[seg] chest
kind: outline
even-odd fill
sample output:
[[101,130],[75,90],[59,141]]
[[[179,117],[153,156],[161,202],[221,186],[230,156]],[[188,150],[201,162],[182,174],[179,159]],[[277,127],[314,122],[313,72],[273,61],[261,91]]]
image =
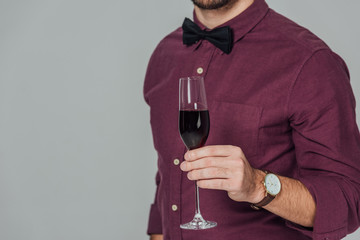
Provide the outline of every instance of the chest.
[[282,134],[287,131],[286,106],[288,94],[295,71],[296,63],[290,61],[285,65],[273,62],[271,56],[265,57],[261,55],[257,56],[245,47],[235,50],[243,53],[223,54],[210,43],[203,42],[196,51],[181,52],[174,57],[163,58],[159,73],[149,95],[149,100],[151,108],[151,123],[153,131],[155,147],[161,151],[175,151],[184,147],[178,132],[179,100],[179,78],[190,76],[200,76],[204,77],[210,116],[210,132],[207,144],[235,145],[241,147],[248,158],[256,156],[259,152],[259,142],[261,129],[265,129],[274,136]]

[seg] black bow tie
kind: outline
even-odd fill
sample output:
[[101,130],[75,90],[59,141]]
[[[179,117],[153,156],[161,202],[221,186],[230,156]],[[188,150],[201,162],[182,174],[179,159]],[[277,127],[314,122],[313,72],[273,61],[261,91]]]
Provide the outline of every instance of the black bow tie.
[[197,42],[202,39],[204,39],[210,42],[224,52],[228,54],[232,51],[233,39],[232,32],[231,28],[227,26],[213,29],[209,31],[205,30],[201,30],[201,28],[196,24],[186,17],[182,25],[183,33],[183,43],[188,46],[193,44]]

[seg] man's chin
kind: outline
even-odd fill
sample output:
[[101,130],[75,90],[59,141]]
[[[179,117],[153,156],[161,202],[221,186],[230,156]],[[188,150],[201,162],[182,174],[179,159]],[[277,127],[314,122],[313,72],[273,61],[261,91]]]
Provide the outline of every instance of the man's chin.
[[191,1],[195,4],[194,5],[201,9],[206,10],[214,10],[222,8],[226,6],[235,0],[193,0]]

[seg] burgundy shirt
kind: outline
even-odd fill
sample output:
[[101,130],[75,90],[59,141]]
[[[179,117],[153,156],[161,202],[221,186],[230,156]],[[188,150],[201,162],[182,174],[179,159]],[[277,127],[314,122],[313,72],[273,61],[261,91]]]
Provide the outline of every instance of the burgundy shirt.
[[[264,0],[256,0],[247,10],[225,24],[233,29],[234,45],[231,53],[226,55],[205,39],[189,47],[182,44],[182,28],[178,29],[163,39],[154,51],[149,63],[144,86],[144,95],[150,109],[154,145],[158,155],[158,172],[156,178],[157,189],[154,203],[151,207],[148,234],[163,234],[165,240],[249,240],[266,240],[340,239],[359,226],[360,210],[360,137],[355,115],[355,101],[349,79],[349,74],[344,61],[323,42],[309,31],[268,8]],[[225,191],[200,189],[201,210],[205,219],[216,221],[219,225],[213,229],[198,231],[180,229],[179,225],[191,220],[194,215],[194,185],[180,169],[177,159],[182,161],[186,150],[178,132],[178,97],[179,77],[198,75],[204,76],[211,122],[210,132],[207,145],[233,145],[241,147],[253,168],[269,170],[277,174],[300,180],[309,190],[317,204],[315,223],[313,229],[301,228],[265,210],[255,211],[245,202],[236,202],[230,199]],[[204,27],[194,15],[194,20],[199,26]]]

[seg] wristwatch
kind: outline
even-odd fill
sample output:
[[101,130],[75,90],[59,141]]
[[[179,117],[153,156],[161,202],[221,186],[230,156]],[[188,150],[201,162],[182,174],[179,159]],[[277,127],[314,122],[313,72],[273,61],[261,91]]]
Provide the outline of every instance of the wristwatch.
[[268,204],[274,199],[275,199],[276,195],[280,193],[281,189],[281,183],[279,179],[275,174],[268,171],[264,171],[266,175],[265,176],[263,183],[265,187],[266,191],[266,195],[265,196],[260,202],[253,204],[251,204],[251,207],[256,210],[260,210],[260,209]]

